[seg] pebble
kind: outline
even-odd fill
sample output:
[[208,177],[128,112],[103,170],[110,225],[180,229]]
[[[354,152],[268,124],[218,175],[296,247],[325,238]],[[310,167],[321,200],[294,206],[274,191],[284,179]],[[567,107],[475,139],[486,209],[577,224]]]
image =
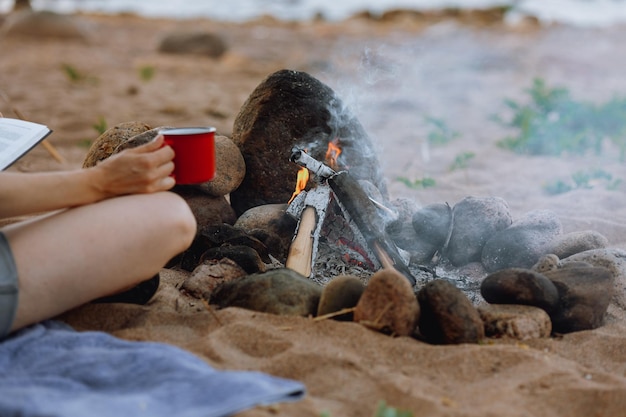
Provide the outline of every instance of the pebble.
[[132,138],[132,137],[151,130],[150,126],[142,122],[135,121],[121,123],[108,129],[103,133],[93,142],[88,151],[83,162],[83,168],[91,167],[115,153],[117,148]]
[[[322,292],[316,316],[320,316],[337,312],[345,309],[354,308],[363,294],[365,287],[361,280],[357,276],[343,275],[334,278],[325,285]],[[354,317],[353,311],[335,316],[332,318],[340,321],[353,321]]]
[[30,37],[34,39],[60,39],[64,41],[74,41],[82,43],[89,43],[88,29],[80,19],[78,15],[62,14],[44,10],[40,11],[35,11],[25,9],[9,14],[6,20],[3,24],[0,32],[3,36],[14,37]]
[[216,170],[214,178],[210,181],[198,185],[208,194],[216,197],[227,195],[236,189],[242,182],[246,172],[245,162],[241,153],[238,148],[231,139],[225,136],[217,135],[215,138],[215,156]]
[[501,197],[491,197],[479,198],[470,196],[463,199],[454,206],[452,213],[452,230],[448,244],[444,251],[444,256],[455,266],[459,266],[476,261],[481,261],[481,256],[486,242],[497,232],[505,229],[511,225],[512,220],[508,205]]
[[284,263],[287,257],[289,248],[291,244],[297,224],[297,220],[286,213],[287,204],[267,204],[255,207],[249,209],[239,216],[234,224],[235,227],[239,228],[260,239],[266,246],[271,254],[279,260]]
[[414,236],[410,246],[405,244],[405,248],[412,252],[416,262],[429,262],[437,252],[441,250],[445,244],[451,231],[452,221],[452,208],[447,204],[431,204],[422,208],[415,212],[411,219],[411,231]]
[[205,261],[196,267],[193,271],[184,281],[180,288],[190,295],[198,299],[210,300],[211,296],[215,289],[223,283],[239,279],[248,274],[236,263],[229,259],[225,258],[218,260],[211,260]]
[[586,230],[584,231],[572,232],[559,237],[546,248],[546,251],[555,255],[562,259],[584,251],[605,248],[609,246],[608,238],[598,232],[591,230]]
[[415,330],[420,313],[419,306],[411,285],[403,275],[394,269],[382,269],[372,275],[356,306],[354,313],[354,321],[381,332],[398,336],[411,336]]
[[191,31],[189,32],[176,32],[165,35],[160,42],[158,49],[161,52],[175,54],[190,54],[207,56],[213,58],[219,58],[226,52],[228,48],[224,39],[220,36],[211,32],[199,31]]
[[626,310],[626,251],[618,248],[608,248],[604,249],[599,249],[582,252],[561,260],[562,264],[568,264],[574,262],[585,262],[594,266],[607,268],[612,274],[614,278],[614,286],[612,302],[622,310]]
[[200,264],[209,259],[218,260],[225,258],[233,260],[249,274],[261,272],[265,272],[267,268],[265,264],[256,250],[249,246],[243,245],[224,245],[217,247],[211,248],[203,253],[200,259]]
[[420,334],[427,342],[435,344],[445,344],[476,343],[485,337],[484,325],[478,311],[460,289],[447,280],[437,279],[426,284],[418,293],[418,299],[420,307],[419,330]]
[[481,260],[487,271],[492,272],[507,268],[531,268],[541,256],[547,254],[549,250],[545,248],[562,233],[562,225],[556,214],[549,210],[534,210],[527,213],[507,228],[496,233],[488,239],[484,246]]
[[241,279],[225,283],[212,293],[211,304],[216,304],[219,308],[232,307],[238,307],[256,311],[281,315],[312,316],[316,315],[322,291],[322,287],[298,273],[286,268],[281,268],[268,271],[264,273],[249,275]]
[[508,268],[490,274],[486,277],[481,284],[481,294],[486,301],[493,304],[515,304],[535,306],[543,309],[549,313],[553,312],[559,306],[559,293],[552,281],[542,274],[528,269],[516,268]]
[[479,313],[484,323],[485,329],[485,333],[487,337],[506,337],[520,340],[524,340],[549,337],[552,330],[552,324],[549,316],[543,309],[536,307],[524,305],[504,304],[484,304],[477,307]]
[[205,193],[200,189],[194,186],[189,186],[177,185],[171,190],[182,197],[188,204],[196,219],[198,228],[213,225],[220,225],[224,223],[231,224],[236,222],[236,215],[232,207],[224,196],[211,196]]
[[559,269],[545,272],[545,276],[553,282],[559,292],[559,301],[558,308],[550,314],[554,332],[563,333],[597,328],[603,324],[606,311],[613,295],[614,277],[608,269],[600,267],[574,265],[569,267],[565,266]]
[[539,273],[544,273],[542,272],[558,269],[560,266],[560,260],[558,256],[554,254],[548,254],[541,257],[537,262],[531,269],[532,270]]

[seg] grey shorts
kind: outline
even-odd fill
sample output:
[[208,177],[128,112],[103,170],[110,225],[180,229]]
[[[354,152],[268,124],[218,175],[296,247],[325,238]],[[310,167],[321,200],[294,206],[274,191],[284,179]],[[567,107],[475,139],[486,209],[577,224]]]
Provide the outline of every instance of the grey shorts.
[[16,266],[10,246],[4,234],[0,230],[0,339],[4,338],[10,331],[15,315],[17,309],[18,295],[18,282]]

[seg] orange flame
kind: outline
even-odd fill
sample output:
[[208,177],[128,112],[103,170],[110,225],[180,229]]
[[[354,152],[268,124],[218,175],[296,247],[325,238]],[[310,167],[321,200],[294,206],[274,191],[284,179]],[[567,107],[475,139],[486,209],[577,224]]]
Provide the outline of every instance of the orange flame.
[[292,195],[288,203],[288,204],[292,202],[295,197],[302,191],[305,189],[309,179],[309,170],[303,167],[299,169],[297,174],[297,178],[295,190]]
[[337,170],[337,161],[342,151],[339,145],[339,137],[328,143],[328,147],[325,155],[325,159],[327,163],[332,169]]

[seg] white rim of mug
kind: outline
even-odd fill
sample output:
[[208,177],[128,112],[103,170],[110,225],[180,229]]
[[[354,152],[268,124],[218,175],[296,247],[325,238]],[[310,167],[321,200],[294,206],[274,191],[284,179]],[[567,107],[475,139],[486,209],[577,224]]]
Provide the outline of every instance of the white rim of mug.
[[164,128],[159,130],[159,134],[168,135],[187,135],[194,134],[211,133],[216,132],[216,128],[211,126],[205,126],[201,127],[194,126],[190,127],[180,127]]

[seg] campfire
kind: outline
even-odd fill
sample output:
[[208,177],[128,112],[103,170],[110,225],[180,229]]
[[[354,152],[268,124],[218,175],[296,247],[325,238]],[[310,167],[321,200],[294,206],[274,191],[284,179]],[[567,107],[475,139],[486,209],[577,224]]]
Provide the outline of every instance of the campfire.
[[[381,211],[389,211],[383,204],[372,199],[347,170],[337,172],[331,167],[337,167],[337,160],[342,151],[339,145],[339,139],[329,142],[325,161],[328,165],[313,158],[303,149],[293,148],[290,160],[301,166],[297,176],[296,189],[290,201],[287,212],[299,221],[285,266],[311,278],[316,268],[317,255],[321,244],[336,248],[342,255],[341,263],[365,269],[372,272],[382,268],[395,269],[402,273],[413,286],[417,281],[408,267],[408,257],[404,256],[385,232],[385,222]],[[311,176],[316,180],[308,191],[305,189]]]

